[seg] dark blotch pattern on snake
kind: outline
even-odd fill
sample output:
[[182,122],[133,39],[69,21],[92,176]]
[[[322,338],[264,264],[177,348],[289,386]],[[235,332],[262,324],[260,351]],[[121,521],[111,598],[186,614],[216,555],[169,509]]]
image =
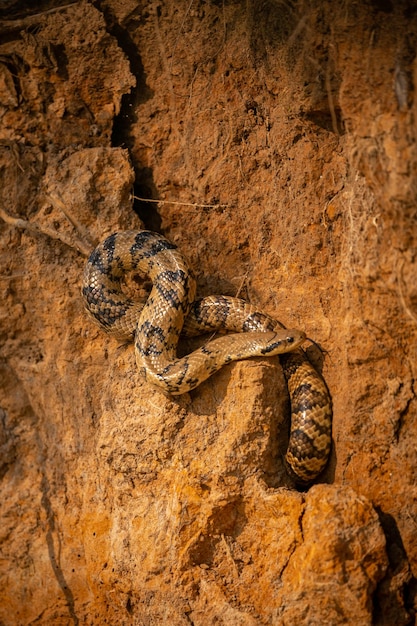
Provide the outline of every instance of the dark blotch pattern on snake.
[[[96,322],[109,333],[122,340],[134,339],[137,364],[148,381],[162,388],[171,395],[182,394],[192,390],[227,363],[255,356],[280,356],[291,400],[291,428],[286,460],[288,471],[300,484],[310,482],[322,471],[327,462],[330,450],[332,413],[330,396],[325,382],[308,360],[300,346],[305,341],[305,334],[297,330],[288,330],[280,323],[241,299],[224,296],[211,296],[195,301],[196,285],[186,262],[175,246],[159,234],[143,230],[120,232],[111,235],[91,253],[85,268],[82,292],[87,310]],[[128,298],[123,292],[121,283],[126,274],[132,270],[148,274],[153,284],[151,292],[145,303]],[[191,336],[218,330],[227,331],[231,333],[210,341],[204,346],[181,358],[177,358],[177,346],[180,334]]]

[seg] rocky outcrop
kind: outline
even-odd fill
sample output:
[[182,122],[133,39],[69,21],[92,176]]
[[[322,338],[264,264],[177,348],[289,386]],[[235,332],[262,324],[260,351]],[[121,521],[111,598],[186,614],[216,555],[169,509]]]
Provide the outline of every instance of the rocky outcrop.
[[[1,624],[168,624],[177,625],[340,624],[389,626],[414,624],[417,591],[415,382],[416,376],[416,144],[416,16],[411,2],[354,4],[269,2],[142,2],[104,0],[95,3],[51,4],[42,12],[30,11],[11,1],[0,22],[5,41],[0,46],[1,175],[0,274],[0,449],[1,503],[0,620]],[[110,232],[144,226],[161,231],[181,248],[197,277],[199,294],[238,294],[289,326],[303,328],[324,351],[312,346],[306,350],[327,381],[334,403],[333,448],[329,466],[316,485],[300,492],[286,475],[283,459],[288,439],[288,395],[278,359],[256,359],[229,365],[188,395],[171,398],[148,385],[137,370],[132,346],[121,346],[94,326],[83,310],[79,286],[87,252]],[[196,345],[192,339],[181,342],[183,352]],[[138,289],[135,279],[125,289]]]

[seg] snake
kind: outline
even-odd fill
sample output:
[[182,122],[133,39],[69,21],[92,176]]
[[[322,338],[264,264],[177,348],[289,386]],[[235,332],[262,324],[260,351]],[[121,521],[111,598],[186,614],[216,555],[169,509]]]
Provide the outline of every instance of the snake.
[[[324,380],[310,362],[301,346],[306,339],[305,332],[295,329],[287,329],[283,324],[244,300],[236,297],[216,295],[196,299],[196,282],[185,259],[176,246],[159,233],[146,230],[132,230],[113,233],[98,245],[89,256],[84,270],[82,294],[86,310],[92,319],[109,334],[122,341],[134,341],[136,364],[145,379],[170,395],[180,395],[191,391],[228,363],[253,357],[271,357],[279,355],[289,393],[291,408],[291,427],[285,462],[288,473],[297,484],[306,485],[318,477],[327,464],[331,448],[332,406],[330,393]],[[217,331],[224,333],[179,359],[177,352],[180,336],[194,336]],[[144,297],[126,294],[126,276],[134,273],[148,276],[152,284],[151,292]]]

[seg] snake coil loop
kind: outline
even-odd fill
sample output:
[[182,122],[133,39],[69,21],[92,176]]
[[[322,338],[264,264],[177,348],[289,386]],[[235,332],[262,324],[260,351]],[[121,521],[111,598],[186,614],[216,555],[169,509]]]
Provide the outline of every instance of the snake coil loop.
[[[310,482],[322,471],[327,462],[331,445],[332,408],[329,392],[323,379],[313,367],[300,347],[306,336],[299,330],[288,330],[280,323],[241,299],[224,296],[211,296],[195,301],[196,284],[185,261],[174,245],[157,233],[142,230],[120,232],[112,234],[92,252],[85,267],[82,293],[87,311],[104,330],[120,339],[134,339],[136,360],[147,380],[174,395],[190,391],[227,363],[253,356],[280,356],[289,392],[291,404],[291,427],[286,459],[287,468],[297,483],[304,484]],[[121,287],[122,278],[130,271],[141,271],[148,274],[153,284],[152,290],[145,304],[126,297]],[[219,330],[232,333],[213,340],[185,357],[177,358],[177,346],[180,334],[195,335]]]

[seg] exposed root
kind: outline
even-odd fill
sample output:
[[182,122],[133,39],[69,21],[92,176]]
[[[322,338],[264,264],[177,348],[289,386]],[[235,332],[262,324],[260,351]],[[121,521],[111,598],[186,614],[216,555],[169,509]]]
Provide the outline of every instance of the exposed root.
[[169,204],[183,206],[187,206],[199,208],[213,208],[217,209],[224,208],[228,205],[220,204],[210,204],[190,203],[178,201],[166,200],[151,199],[139,197],[137,196],[133,196],[134,199],[144,202],[147,202],[159,204]]
[[0,207],[0,217],[4,222],[17,228],[27,230],[34,233],[50,237],[52,239],[60,241],[69,247],[76,250],[86,257],[88,257],[91,252],[93,246],[80,239],[72,240],[64,234],[57,231],[46,226],[41,226],[34,222],[30,222],[21,218],[17,218],[10,215]]

